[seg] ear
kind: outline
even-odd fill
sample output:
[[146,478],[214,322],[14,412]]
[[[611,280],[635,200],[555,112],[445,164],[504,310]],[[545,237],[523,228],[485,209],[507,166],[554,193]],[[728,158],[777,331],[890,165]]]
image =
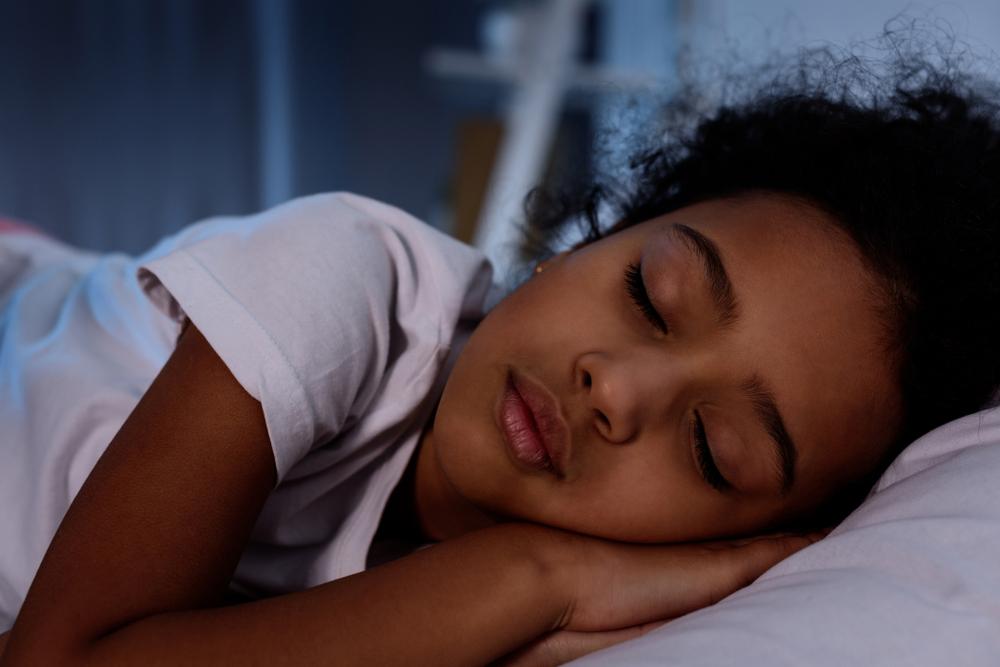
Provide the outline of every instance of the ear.
[[572,249],[565,250],[542,261],[537,264],[535,270],[535,274],[540,273],[553,264],[557,264],[566,256],[575,250],[575,248],[570,248]]

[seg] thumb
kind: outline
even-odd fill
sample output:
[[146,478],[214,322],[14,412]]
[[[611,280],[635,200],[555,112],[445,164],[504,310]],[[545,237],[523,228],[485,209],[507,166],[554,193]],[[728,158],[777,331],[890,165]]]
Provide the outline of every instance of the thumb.
[[724,596],[752,582],[777,563],[821,539],[825,533],[819,532],[800,534],[785,534],[767,535],[745,540],[720,554],[724,554],[722,566],[729,572],[726,580]]

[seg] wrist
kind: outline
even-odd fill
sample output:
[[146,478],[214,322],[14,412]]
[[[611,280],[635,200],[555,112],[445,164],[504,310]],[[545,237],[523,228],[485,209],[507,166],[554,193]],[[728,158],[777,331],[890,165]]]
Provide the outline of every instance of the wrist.
[[546,616],[550,621],[549,631],[561,630],[569,624],[575,604],[582,562],[580,554],[584,538],[562,530],[528,523],[506,523],[487,529],[495,532],[496,539],[513,552],[513,558],[526,559],[532,571],[532,577],[539,592],[539,602],[545,606]]

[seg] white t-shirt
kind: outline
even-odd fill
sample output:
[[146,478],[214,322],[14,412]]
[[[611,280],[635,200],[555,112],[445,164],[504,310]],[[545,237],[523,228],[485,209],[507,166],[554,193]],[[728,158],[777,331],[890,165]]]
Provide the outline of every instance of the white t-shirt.
[[476,324],[501,295],[484,255],[390,206],[351,194],[326,194],[299,199],[254,216],[210,219],[186,228],[139,257],[83,253],[47,239],[25,235],[0,235],[0,476],[0,632],[10,627],[52,535],[93,465],[171,353],[185,315],[191,319],[243,387],[263,405],[279,481],[266,502],[234,575],[234,587],[255,596],[306,588],[362,570],[382,511],[432,413],[454,360]]

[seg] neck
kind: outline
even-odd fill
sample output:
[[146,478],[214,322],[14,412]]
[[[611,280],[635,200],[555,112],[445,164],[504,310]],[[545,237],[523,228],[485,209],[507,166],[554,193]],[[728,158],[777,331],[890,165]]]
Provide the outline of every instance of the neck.
[[429,426],[422,435],[415,454],[416,462],[414,486],[415,508],[421,531],[425,536],[437,541],[453,538],[474,530],[494,524],[498,521],[459,494],[445,475],[438,461],[434,444],[433,429]]

